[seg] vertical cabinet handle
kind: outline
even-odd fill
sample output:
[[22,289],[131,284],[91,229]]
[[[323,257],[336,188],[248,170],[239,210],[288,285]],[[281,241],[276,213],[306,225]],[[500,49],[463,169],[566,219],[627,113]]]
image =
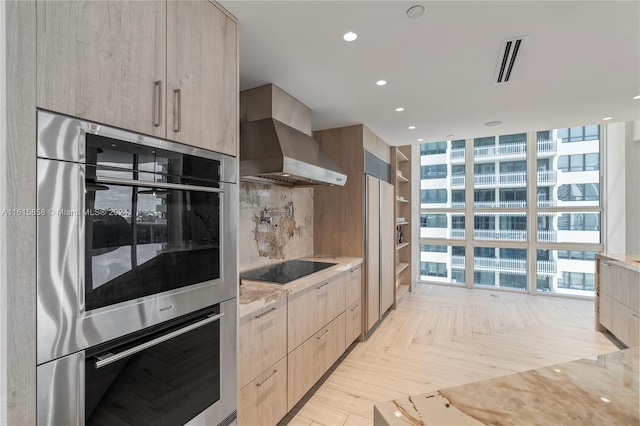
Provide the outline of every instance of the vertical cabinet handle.
[[173,131],[177,133],[181,131],[181,89],[174,89],[173,106],[174,122]]
[[162,81],[154,81],[154,92],[153,109],[154,107],[153,116],[153,123],[154,127],[160,127],[161,123],[162,111]]

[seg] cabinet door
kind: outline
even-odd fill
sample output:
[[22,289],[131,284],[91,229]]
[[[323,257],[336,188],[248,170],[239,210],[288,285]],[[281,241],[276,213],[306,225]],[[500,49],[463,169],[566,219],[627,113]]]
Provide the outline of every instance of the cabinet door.
[[166,67],[166,3],[162,2],[112,1],[38,1],[37,6],[37,105],[42,108],[142,133],[165,137],[165,129],[160,108],[163,102]]
[[379,262],[380,250],[380,235],[379,231],[380,211],[380,183],[379,179],[367,175],[366,182],[366,201],[367,205],[366,226],[366,299],[367,303],[366,310],[366,331],[370,330],[380,318],[380,266]]
[[608,295],[602,292],[599,297],[599,320],[600,324],[613,333],[613,310],[615,309],[614,304],[618,303]]
[[287,317],[286,296],[282,299],[250,315],[240,318],[239,323],[238,382],[240,389],[246,385],[287,353],[287,346],[286,342],[287,336]]
[[380,317],[392,306],[395,299],[395,253],[394,232],[395,228],[394,209],[394,186],[381,180],[380,185],[380,268]]
[[169,1],[167,8],[167,76],[168,80],[167,109],[167,137],[186,144],[236,156],[238,124],[237,41],[237,24],[215,5],[207,1]]
[[345,313],[345,350],[352,343],[361,335],[362,329],[362,312],[361,301],[357,300],[352,306],[348,307]]
[[344,311],[345,297],[346,277],[343,272],[338,275],[318,282],[312,286],[300,292],[289,295],[288,300],[288,352],[290,352],[316,332]]
[[288,386],[287,390],[288,402],[288,409],[291,410],[294,406],[338,358],[344,352],[345,338],[344,313],[323,327],[288,355]]
[[270,425],[274,425],[286,415],[287,411],[287,358],[283,357],[281,360],[269,368],[262,374],[242,389],[239,391],[238,410],[238,426]]
[[346,303],[345,308],[347,308],[355,303],[355,302],[360,300],[362,296],[362,270],[360,265],[350,270],[347,274],[347,282],[345,302]]

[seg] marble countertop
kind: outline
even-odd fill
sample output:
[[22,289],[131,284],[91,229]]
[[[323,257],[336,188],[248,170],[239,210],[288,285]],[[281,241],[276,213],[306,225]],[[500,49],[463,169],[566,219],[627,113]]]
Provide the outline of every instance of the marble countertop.
[[640,255],[626,254],[611,254],[605,253],[603,254],[597,254],[597,257],[616,265],[635,271],[640,272]]
[[639,387],[640,367],[640,348],[632,348],[599,356],[537,369],[441,390],[433,393],[399,399],[374,405],[374,426],[391,425],[521,425],[638,425],[640,421],[640,394]]
[[311,260],[315,261],[336,263],[336,265],[298,279],[286,284],[276,284],[258,281],[243,279],[240,286],[239,305],[239,310],[238,314],[240,318],[253,313],[267,306],[276,302],[287,295],[302,291],[324,279],[329,278],[341,272],[348,271],[362,263],[362,258],[338,256],[319,256],[317,257],[305,257],[304,260]]

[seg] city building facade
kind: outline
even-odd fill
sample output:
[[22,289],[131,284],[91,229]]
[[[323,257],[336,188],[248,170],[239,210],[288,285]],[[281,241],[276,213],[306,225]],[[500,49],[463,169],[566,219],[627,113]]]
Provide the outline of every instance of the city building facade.
[[440,141],[421,144],[420,155],[420,281],[506,289],[536,293],[549,293],[593,297],[595,281],[595,253],[602,250],[601,165],[601,128],[597,125],[461,140]]

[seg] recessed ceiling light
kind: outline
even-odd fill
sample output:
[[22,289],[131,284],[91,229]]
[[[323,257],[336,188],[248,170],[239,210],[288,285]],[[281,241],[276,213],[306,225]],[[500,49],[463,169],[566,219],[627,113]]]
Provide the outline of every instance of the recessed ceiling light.
[[378,80],[376,83],[376,85],[381,86],[383,86],[387,84],[387,81],[385,80]]
[[343,35],[343,39],[348,42],[351,42],[356,40],[358,36],[357,35],[356,33],[352,32],[348,32]]
[[502,121],[497,120],[495,121],[491,121],[484,123],[484,126],[489,127],[497,126],[502,124]]
[[418,142],[422,142],[425,140],[422,138],[417,139]]
[[411,125],[413,126],[409,126],[408,129],[411,130],[415,129],[417,127],[415,126]]
[[406,13],[409,18],[416,18],[421,17],[425,10],[425,7],[421,5],[414,5],[408,9]]
[[404,111],[404,108],[403,107],[399,107],[395,109],[396,112],[400,112]]
[[640,100],[640,95],[636,95],[638,96],[633,97],[634,100]]
[[612,120],[613,117],[608,116],[610,117],[605,117],[601,120],[605,121]]

